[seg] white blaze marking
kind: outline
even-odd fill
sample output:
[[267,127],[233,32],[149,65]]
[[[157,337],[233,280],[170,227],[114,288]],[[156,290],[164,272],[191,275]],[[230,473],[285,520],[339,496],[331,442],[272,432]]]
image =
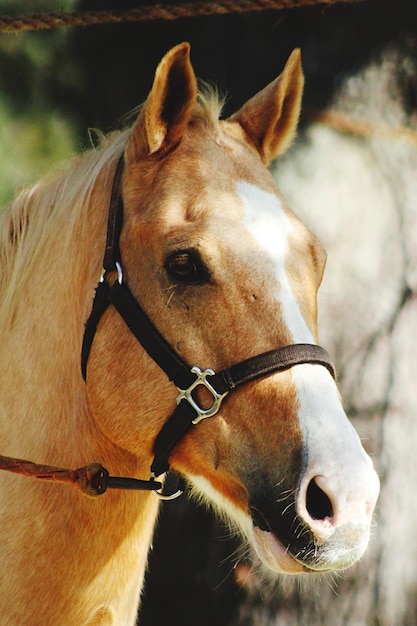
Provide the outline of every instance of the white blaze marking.
[[[296,503],[299,512],[307,518],[306,493],[309,482],[312,478],[326,479],[334,507],[334,522],[342,525],[363,522],[363,494],[358,495],[363,474],[369,473],[370,460],[364,452],[357,435],[348,421],[341,406],[335,383],[324,367],[304,363],[293,368],[292,374],[298,397],[300,426],[303,432],[307,452],[305,474],[301,481]],[[277,283],[270,288],[276,290],[274,295],[281,308],[283,320],[294,343],[315,343],[291,288],[286,269],[286,260],[289,253],[289,238],[292,228],[292,224],[277,196],[244,181],[236,183],[236,191],[243,204],[245,213],[244,223],[248,231],[269,259]],[[281,571],[288,570],[289,557],[281,545],[271,546],[272,538],[253,528],[251,517],[220,492],[204,476],[190,476],[197,492],[202,493],[233,521],[252,544],[269,567]],[[338,552],[336,548],[334,563],[338,563]],[[256,537],[261,534],[261,547]]]
[[295,343],[316,343],[303,317],[299,306],[294,296],[286,272],[286,257],[289,249],[288,238],[291,228],[291,224],[278,197],[274,194],[265,191],[245,181],[239,181],[236,186],[237,192],[245,207],[245,225],[251,234],[271,259],[278,284],[276,298],[280,303],[284,321]]
[[[306,474],[303,480],[304,493],[310,479],[316,476],[326,479],[326,488],[334,506],[334,523],[363,522],[367,520],[365,508],[369,500],[368,490],[375,494],[377,490],[376,474],[371,470],[372,465],[360,442],[358,435],[348,420],[341,404],[335,383],[326,369],[317,365],[303,364],[293,368],[292,375],[296,387],[299,404],[299,420],[305,439],[305,446],[308,451]],[[289,237],[292,225],[278,197],[241,180],[237,185],[237,192],[245,206],[245,226],[271,260],[278,285],[276,297],[281,306],[283,319],[295,343],[315,343],[292,291],[286,271],[286,257],[289,252]]]

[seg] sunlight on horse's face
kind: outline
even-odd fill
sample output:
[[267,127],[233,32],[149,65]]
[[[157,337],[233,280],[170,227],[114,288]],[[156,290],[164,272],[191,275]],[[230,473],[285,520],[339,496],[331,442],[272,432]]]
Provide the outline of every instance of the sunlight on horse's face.
[[[218,370],[271,348],[292,343],[313,343],[317,340],[316,297],[325,264],[325,252],[310,231],[286,208],[273,180],[256,155],[228,132],[229,123],[215,140],[191,132],[184,136],[180,146],[159,165],[151,198],[134,182],[150,175],[142,164],[140,176],[131,178],[125,194],[134,201],[126,208],[128,219],[123,239],[131,287],[161,331],[189,363]],[[345,567],[358,558],[368,543],[370,502],[364,504],[360,486],[354,494],[350,486],[351,476],[373,471],[343,411],[333,379],[324,367],[303,365],[249,385],[227,399],[220,414],[192,429],[171,455],[172,466],[191,478],[195,486],[236,522],[256,548],[263,561],[275,570],[299,573],[304,567],[321,570]],[[337,527],[349,526],[349,546],[328,548],[331,535],[338,539]],[[189,256],[198,269],[197,276],[187,277]],[[169,263],[181,257],[178,277]],[[339,506],[338,498],[343,489],[349,502]],[[350,476],[338,469],[351,462]],[[153,284],[158,290],[143,290],[145,284]],[[140,259],[131,252],[138,249],[144,252]],[[155,175],[155,163],[149,166]]]
[[[316,238],[287,208],[265,164],[289,145],[297,121],[302,88],[301,66],[295,53],[280,78],[251,100],[229,120],[220,123],[193,113],[196,104],[193,77],[182,48],[161,64],[150,96],[136,123],[125,150],[126,168],[123,186],[125,219],[120,241],[125,275],[131,290],[167,341],[192,365],[218,370],[285,344],[317,342],[316,298],[325,264],[325,253]],[[262,561],[273,570],[290,573],[343,569],[359,559],[367,545],[372,513],[378,492],[378,480],[370,460],[345,415],[334,380],[324,366],[304,364],[246,385],[227,398],[218,414],[191,428],[169,456],[172,468],[187,476],[201,497],[205,497],[230,518],[253,545]],[[102,430],[118,444],[146,462],[151,459],[154,439],[175,405],[176,390],[156,364],[143,351],[117,316],[109,310],[107,332],[96,338],[92,353],[91,402],[97,404]],[[99,373],[108,367],[110,353],[113,367],[123,372],[123,391],[108,389],[109,380]],[[141,420],[131,419],[135,406],[140,412]]]
[[325,252],[320,243],[294,215],[285,210],[281,198],[273,191],[264,191],[255,185],[240,181],[237,185],[237,191],[244,204],[245,210],[244,219],[247,229],[256,240],[264,254],[266,263],[273,268],[275,283],[271,282],[270,289],[275,290],[275,299],[279,301],[283,321],[291,337],[292,343],[314,343],[317,339],[317,318],[316,301],[317,293],[323,274],[326,256]]

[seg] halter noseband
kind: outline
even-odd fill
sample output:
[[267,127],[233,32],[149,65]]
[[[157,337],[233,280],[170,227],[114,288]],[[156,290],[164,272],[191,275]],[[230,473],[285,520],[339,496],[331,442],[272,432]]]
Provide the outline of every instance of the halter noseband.
[[[86,380],[88,358],[99,320],[110,304],[115,307],[133,334],[145,350],[175,384],[178,391],[177,406],[156,437],[153,450],[154,458],[150,469],[151,477],[147,484],[152,485],[154,479],[169,470],[169,457],[172,450],[193,424],[217,414],[224,399],[229,392],[248,382],[255,380],[274,372],[284,371],[296,365],[306,363],[318,364],[327,368],[335,379],[335,369],[329,354],[322,347],[312,344],[292,344],[252,357],[216,373],[210,369],[202,370],[196,366],[190,367],[170,345],[157,329],[136,300],[123,277],[119,240],[123,222],[123,203],[121,185],[124,164],[123,155],[118,162],[114,178],[109,209],[106,246],[103,262],[103,276],[97,288],[91,312],[86,324],[82,347],[81,364],[83,378]],[[203,386],[210,392],[213,402],[210,408],[200,407],[192,392],[199,386]],[[117,271],[117,277],[112,285],[107,282],[108,273]]]

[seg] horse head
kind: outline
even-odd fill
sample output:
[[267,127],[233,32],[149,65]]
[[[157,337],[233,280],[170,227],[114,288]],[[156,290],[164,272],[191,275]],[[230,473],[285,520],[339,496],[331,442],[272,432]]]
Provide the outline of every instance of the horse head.
[[[319,241],[289,209],[266,166],[288,148],[295,134],[304,85],[299,51],[294,51],[280,76],[226,120],[219,121],[219,102],[213,95],[199,94],[187,44],[180,44],[166,55],[157,69],[152,90],[128,136],[124,151],[124,169],[121,184],[124,213],[120,241],[123,277],[138,302],[172,348],[189,364],[218,371],[267,351],[292,344],[317,344],[317,295],[327,257]],[[302,363],[245,384],[225,399],[217,413],[190,427],[169,455],[170,467],[185,477],[199,497],[209,501],[239,529],[268,567],[278,572],[295,573],[344,569],[361,557],[367,545],[379,484],[375,471],[343,409],[336,383],[327,368],[317,363]],[[155,439],[174,408],[177,390],[154,360],[141,347],[115,310],[110,306],[102,317],[91,351],[87,383],[88,406],[103,435],[143,468],[151,463]],[[211,393],[201,384],[194,391],[201,406],[212,404]]]

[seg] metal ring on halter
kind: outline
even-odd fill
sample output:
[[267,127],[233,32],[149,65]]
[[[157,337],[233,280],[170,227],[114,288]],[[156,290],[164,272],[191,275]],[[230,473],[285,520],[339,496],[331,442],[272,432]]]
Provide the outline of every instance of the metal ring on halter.
[[[165,495],[165,494],[161,492],[163,491],[153,490],[153,494],[161,500],[164,501],[170,501],[176,499],[181,496],[184,492],[180,489],[177,490],[177,491],[172,494],[169,494]],[[151,481],[155,480],[156,476],[155,476],[154,472],[152,472],[150,477],[150,481]]]

